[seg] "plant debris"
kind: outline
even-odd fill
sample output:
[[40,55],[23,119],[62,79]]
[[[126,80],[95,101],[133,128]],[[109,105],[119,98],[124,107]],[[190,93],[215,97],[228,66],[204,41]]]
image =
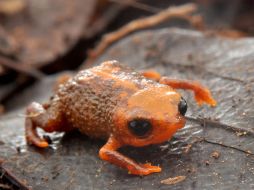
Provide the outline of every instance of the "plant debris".
[[169,178],[165,179],[161,181],[162,184],[171,185],[173,185],[181,182],[185,180],[186,178],[186,176],[175,176],[177,177]]
[[220,157],[220,153],[217,151],[213,151],[215,152],[212,152],[210,156],[215,159],[218,159]]

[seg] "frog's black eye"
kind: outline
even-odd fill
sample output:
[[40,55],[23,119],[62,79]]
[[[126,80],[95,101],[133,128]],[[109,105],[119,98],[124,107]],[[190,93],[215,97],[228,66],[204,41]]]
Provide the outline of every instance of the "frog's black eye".
[[133,120],[128,123],[128,127],[131,132],[135,135],[142,138],[143,137],[145,137],[149,132],[152,128],[152,126],[150,122],[146,120],[142,119],[135,119]]
[[187,110],[187,106],[188,108],[186,100],[181,97],[180,101],[178,105],[178,107],[180,114],[184,116]]

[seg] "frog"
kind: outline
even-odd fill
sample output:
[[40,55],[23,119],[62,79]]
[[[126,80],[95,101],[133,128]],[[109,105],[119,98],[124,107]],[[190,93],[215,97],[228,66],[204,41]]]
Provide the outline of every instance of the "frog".
[[101,159],[127,170],[129,174],[143,176],[158,172],[161,172],[161,167],[153,165],[150,163],[138,163],[119,152],[118,149],[125,146],[141,147],[156,144],[160,144],[171,139],[174,134],[185,125],[186,121],[187,102],[176,89],[192,90],[196,101],[200,105],[205,103],[211,106],[215,106],[216,102],[208,88],[202,86],[199,82],[184,80],[172,79],[166,76],[162,76],[157,72],[152,70],[142,71],[137,71],[115,60],[110,61],[106,61],[97,66],[79,71],[76,75],[67,78],[60,83],[56,91],[47,103],[41,104],[33,101],[26,109],[25,128],[25,136],[28,144],[41,148],[45,148],[49,147],[49,142],[38,134],[37,128],[40,128],[46,132],[69,132],[74,130],[78,130],[83,134],[94,139],[101,139],[106,140],[105,144],[100,149],[98,154]]

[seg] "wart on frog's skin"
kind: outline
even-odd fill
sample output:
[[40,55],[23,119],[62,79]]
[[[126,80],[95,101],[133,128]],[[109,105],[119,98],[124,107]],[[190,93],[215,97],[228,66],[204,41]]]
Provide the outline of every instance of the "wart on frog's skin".
[[193,91],[198,104],[206,103],[212,106],[216,106],[216,102],[212,97],[209,90],[196,82],[186,81],[162,77],[154,71],[138,72],[120,64],[116,61],[107,61],[96,67],[81,71],[74,76],[64,80],[51,100],[46,104],[32,103],[28,106],[26,111],[28,116],[25,122],[25,128],[27,142],[38,147],[44,148],[48,147],[48,142],[37,134],[36,128],[38,127],[47,132],[68,132],[77,129],[92,138],[98,138],[107,140],[106,144],[100,149],[99,154],[100,158],[118,166],[127,169],[131,174],[140,175],[148,175],[148,174],[161,171],[160,167],[149,164],[139,164],[127,157],[117,152],[117,148],[127,145],[138,147],[161,143],[171,138],[174,133],[185,125],[185,114],[187,110],[187,103],[175,89],[187,89]]

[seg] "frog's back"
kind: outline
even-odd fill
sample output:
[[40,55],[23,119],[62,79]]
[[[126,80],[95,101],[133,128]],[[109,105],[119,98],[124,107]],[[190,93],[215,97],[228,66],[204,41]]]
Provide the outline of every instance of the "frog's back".
[[135,72],[131,69],[122,65],[115,61],[109,61],[111,62],[106,62],[97,67],[81,71],[66,83],[59,88],[58,95],[61,105],[61,111],[64,113],[69,124],[78,129],[89,136],[99,138],[107,138],[114,127],[113,121],[112,121],[114,112],[119,102],[124,103],[128,98],[132,94],[144,87],[145,83],[154,83],[153,81],[147,80],[139,74]]

